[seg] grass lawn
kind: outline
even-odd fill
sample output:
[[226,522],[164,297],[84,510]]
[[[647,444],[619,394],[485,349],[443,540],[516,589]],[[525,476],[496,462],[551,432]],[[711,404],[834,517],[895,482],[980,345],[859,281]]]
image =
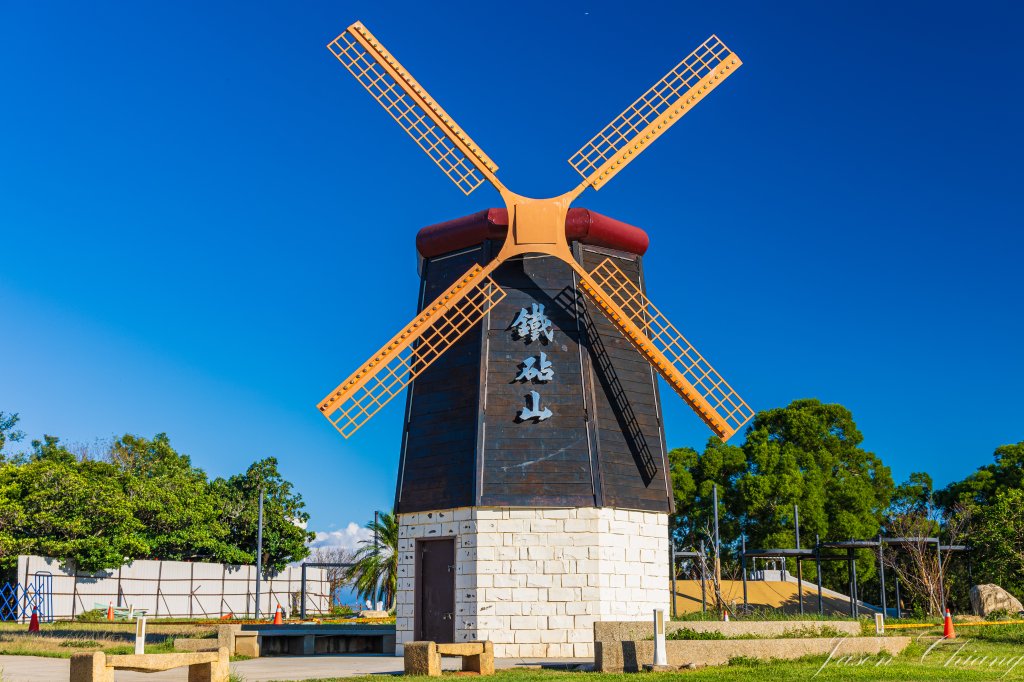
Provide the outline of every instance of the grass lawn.
[[[692,680],[696,682],[725,682],[755,680],[782,682],[810,680],[853,680],[857,681],[896,680],[903,682],[1024,680],[1024,625],[990,625],[962,628],[956,640],[944,641],[939,639],[940,630],[889,632],[895,635],[908,634],[916,639],[899,657],[871,656],[852,659],[819,656],[790,661],[734,660],[727,666],[669,673],[593,673],[548,669],[516,669],[498,671],[494,682],[636,682],[640,680]],[[345,682],[380,682],[379,675],[350,678],[344,678]],[[310,682],[341,682],[341,677]],[[444,677],[456,677],[453,672]]]

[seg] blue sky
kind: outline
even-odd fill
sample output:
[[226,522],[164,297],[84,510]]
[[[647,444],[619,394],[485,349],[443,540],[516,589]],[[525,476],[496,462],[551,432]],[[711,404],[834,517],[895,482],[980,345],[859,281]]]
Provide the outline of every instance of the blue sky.
[[[122,433],[165,433],[211,475],[235,474],[256,458],[274,454],[307,500],[314,530],[341,530],[392,503],[403,409],[396,403],[345,442],[314,409],[317,401],[412,316],[417,288],[414,237],[418,227],[501,204],[488,186],[465,199],[351,78],[323,46],[352,21],[362,19],[501,167],[500,177],[516,192],[538,196],[559,194],[579,181],[565,159],[709,34],[716,33],[744,59],[745,66],[599,193],[589,191],[576,203],[647,229],[652,243],[645,265],[650,296],[757,410],[807,396],[845,404],[898,480],[923,468],[943,484],[987,462],[999,444],[1024,440],[1021,279],[1021,11],[1011,3],[664,3],[659,6],[576,1],[563,3],[72,3],[5,3],[0,10],[0,58],[5,66],[0,115],[0,410],[20,412],[26,432],[85,443]],[[665,391],[668,445],[701,447],[710,433],[680,400]]]

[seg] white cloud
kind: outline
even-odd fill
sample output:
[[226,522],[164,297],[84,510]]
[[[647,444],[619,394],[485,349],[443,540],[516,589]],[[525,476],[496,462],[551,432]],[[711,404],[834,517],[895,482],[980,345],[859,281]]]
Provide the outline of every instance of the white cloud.
[[361,540],[372,540],[373,532],[353,522],[349,522],[345,528],[328,532],[320,531],[316,532],[314,540],[309,545],[310,549],[325,548],[341,548],[351,550],[359,549]]

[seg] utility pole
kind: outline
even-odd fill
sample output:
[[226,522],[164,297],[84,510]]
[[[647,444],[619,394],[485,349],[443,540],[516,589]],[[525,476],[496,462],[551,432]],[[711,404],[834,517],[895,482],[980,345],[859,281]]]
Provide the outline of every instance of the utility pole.
[[714,527],[714,549],[715,553],[714,560],[714,576],[716,595],[716,602],[719,610],[724,609],[724,604],[721,593],[721,577],[719,519],[717,483],[713,487]]
[[[799,611],[800,615],[804,615],[803,589],[802,566],[802,557],[798,555],[796,559],[799,605]],[[793,507],[794,513],[794,518],[795,540],[797,550],[801,550],[799,514],[799,509],[796,503]]]
[[260,604],[261,592],[262,570],[263,518],[264,496],[262,484],[259,490],[258,513],[257,548],[256,559],[256,569],[257,571],[255,593],[255,618],[260,618]]

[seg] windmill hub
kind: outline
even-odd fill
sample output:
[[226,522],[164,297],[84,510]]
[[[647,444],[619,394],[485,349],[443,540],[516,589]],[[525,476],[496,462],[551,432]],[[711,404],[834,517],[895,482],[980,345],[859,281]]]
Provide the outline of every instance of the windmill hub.
[[537,246],[540,251],[549,252],[559,246],[567,249],[564,234],[565,220],[569,205],[573,197],[570,193],[557,197],[545,199],[534,199],[507,192],[504,198],[509,207],[508,211],[512,221],[512,240],[508,241],[510,247],[505,257],[519,254],[524,247]]
[[468,195],[486,181],[498,190],[506,206],[425,228],[417,235],[421,281],[417,315],[318,404],[321,412],[346,439],[399,394],[407,394],[395,507],[400,526],[396,642],[493,640],[497,656],[592,656],[591,626],[596,619],[648,619],[652,610],[668,607],[668,517],[672,504],[657,377],[661,377],[723,441],[753,417],[749,406],[646,296],[641,260],[649,242],[642,230],[570,205],[588,186],[598,190],[741,66],[740,59],[715,36],[708,38],[573,155],[568,162],[584,179],[567,193],[547,199],[526,198],[507,189],[496,175],[498,166],[363,25],[357,22],[328,44],[330,51],[461,191]]

